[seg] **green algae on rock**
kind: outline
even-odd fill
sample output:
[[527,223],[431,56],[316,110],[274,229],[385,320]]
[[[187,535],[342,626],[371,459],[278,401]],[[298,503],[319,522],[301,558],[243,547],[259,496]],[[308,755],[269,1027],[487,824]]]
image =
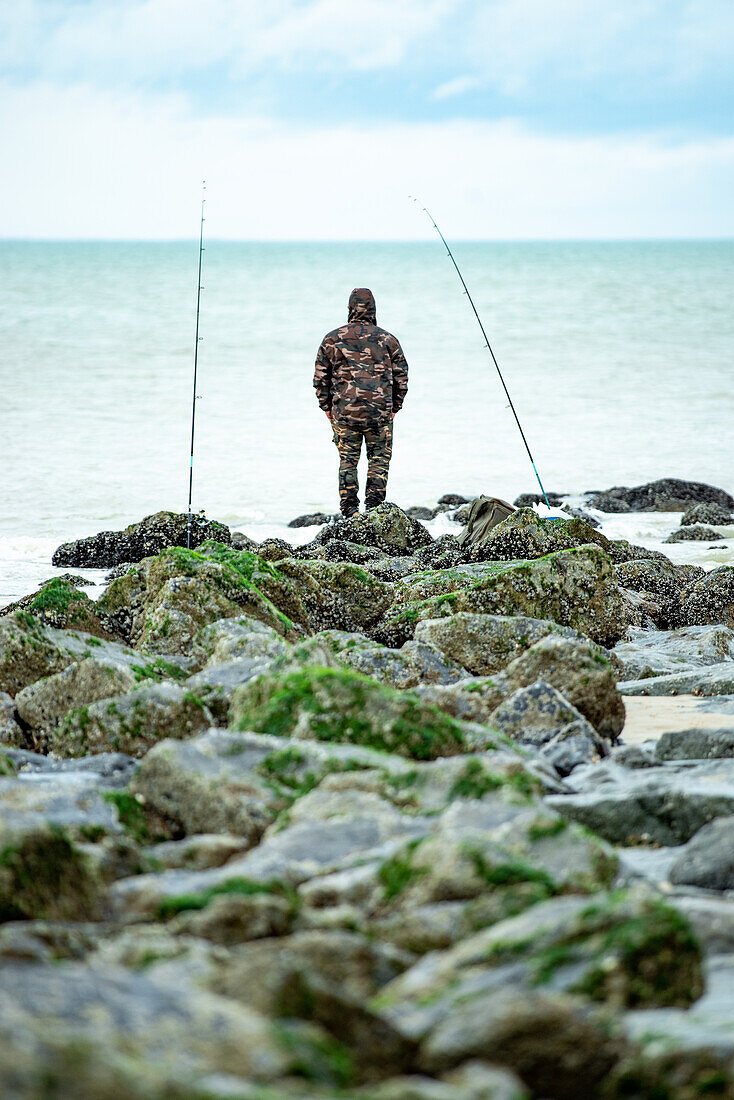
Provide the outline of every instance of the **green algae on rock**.
[[156,653],[168,654],[186,652],[199,630],[217,620],[245,614],[270,626],[282,636],[293,632],[295,622],[307,624],[307,614],[293,586],[274,566],[248,551],[236,551],[223,544],[204,542],[196,552],[175,546],[141,562],[139,566],[112,582],[99,601],[99,607],[109,615],[134,646]]
[[418,760],[428,760],[467,751],[466,737],[459,723],[410,692],[400,692],[378,684],[366,676],[346,670],[304,666],[302,670],[271,676],[264,676],[234,691],[230,714],[230,725],[236,729],[302,738],[362,745]]
[[0,921],[40,918],[51,920],[93,920],[99,917],[99,885],[82,853],[58,825],[40,825],[24,829],[0,824]]
[[70,757],[83,756],[93,752],[117,751],[140,757],[160,740],[169,737],[189,737],[206,729],[213,724],[212,715],[200,699],[180,686],[172,683],[161,683],[135,689],[125,694],[109,697],[72,711],[49,734],[49,741],[54,750]]
[[412,636],[417,622],[446,616],[462,611],[503,615],[518,615],[547,619],[580,631],[601,645],[611,645],[621,638],[626,628],[622,602],[610,560],[598,546],[585,545],[580,547],[553,553],[537,559],[507,564],[489,563],[473,567],[472,573],[455,570],[437,571],[431,576],[434,589],[443,588],[440,594],[416,599],[415,582],[410,578],[396,585],[397,600],[374,634],[378,640],[391,644],[399,644]]

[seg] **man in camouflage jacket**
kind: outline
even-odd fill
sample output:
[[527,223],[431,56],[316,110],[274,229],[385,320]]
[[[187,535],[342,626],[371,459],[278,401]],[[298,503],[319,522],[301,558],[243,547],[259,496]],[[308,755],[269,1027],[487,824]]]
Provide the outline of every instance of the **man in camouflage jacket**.
[[343,516],[353,515],[359,508],[357,470],[363,438],[368,458],[365,504],[368,510],[383,502],[385,498],[392,444],[392,420],[407,395],[408,367],[401,347],[395,336],[377,326],[375,301],[370,289],[359,288],[352,291],[349,300],[348,323],[325,335],[317,353],[314,384],[319,405],[331,422],[340,458],[339,475],[340,508]]

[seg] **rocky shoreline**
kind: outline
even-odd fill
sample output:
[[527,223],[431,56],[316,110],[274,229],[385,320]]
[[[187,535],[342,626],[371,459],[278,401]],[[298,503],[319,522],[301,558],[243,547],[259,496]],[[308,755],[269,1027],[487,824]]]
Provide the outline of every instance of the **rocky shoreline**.
[[[197,521],[194,549],[186,550],[186,517],[169,512],[59,548],[54,565],[113,569],[102,597],[92,601],[72,575],[57,577],[0,614],[0,1094],[5,1097],[243,1098],[361,1097],[365,1100],[476,1100],[734,1097],[734,567],[677,566],[661,553],[609,538],[580,515],[552,522],[535,514],[530,494],[480,548],[462,547],[453,534],[433,538],[417,517],[389,504],[349,520],[333,519],[302,547],[271,538],[259,545],[217,523]],[[734,499],[713,487],[669,480],[588,496],[595,509],[666,508],[684,512],[681,531],[730,524]],[[679,699],[706,712],[709,721],[674,725],[652,740],[625,737],[625,706]],[[450,493],[435,506],[458,517],[466,499]]]

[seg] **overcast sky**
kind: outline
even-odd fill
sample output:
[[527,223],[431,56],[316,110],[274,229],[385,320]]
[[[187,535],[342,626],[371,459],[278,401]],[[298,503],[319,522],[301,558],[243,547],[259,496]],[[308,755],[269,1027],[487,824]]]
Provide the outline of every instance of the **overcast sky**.
[[251,239],[422,239],[431,231],[406,196],[417,193],[453,238],[721,237],[734,235],[734,1],[721,0],[0,0],[0,236],[43,238],[174,238],[195,236],[201,177],[207,177],[209,235]]

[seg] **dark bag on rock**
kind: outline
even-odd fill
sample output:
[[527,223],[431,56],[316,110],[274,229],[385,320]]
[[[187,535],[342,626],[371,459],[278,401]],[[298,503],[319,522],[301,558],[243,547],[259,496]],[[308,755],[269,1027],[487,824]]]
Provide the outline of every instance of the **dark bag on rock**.
[[480,496],[471,503],[466,524],[458,537],[459,544],[465,546],[473,546],[480,545],[485,542],[490,531],[515,511],[514,507],[502,499],[489,496]]

